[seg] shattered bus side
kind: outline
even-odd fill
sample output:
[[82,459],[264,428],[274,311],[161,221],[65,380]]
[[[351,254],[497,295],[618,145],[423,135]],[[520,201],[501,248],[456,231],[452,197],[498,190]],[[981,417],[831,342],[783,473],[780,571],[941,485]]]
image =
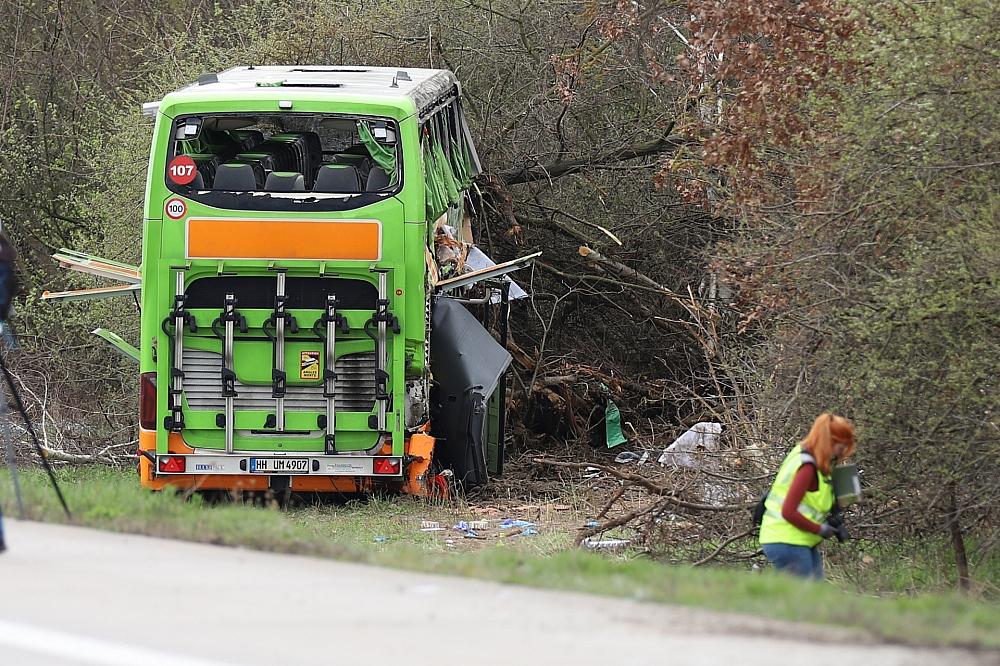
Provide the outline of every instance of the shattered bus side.
[[[500,275],[525,265],[532,258],[475,271],[465,260],[472,243],[466,193],[480,166],[463,113],[459,86],[450,71],[310,67],[247,67],[208,76],[146,108],[155,119],[145,201],[142,269],[65,251],[56,257],[64,266],[125,282],[111,293],[132,293],[141,284],[139,453],[141,484],[154,490],[170,485],[201,489],[354,492],[386,484],[417,495],[429,493],[436,471],[449,467],[465,485],[483,483],[502,458],[502,378],[511,360],[506,351],[458,299],[475,283],[508,294]],[[437,240],[446,235],[459,251],[459,261],[440,261]],[[126,342],[103,333],[122,353],[131,353]],[[72,291],[49,298],[91,297]]]

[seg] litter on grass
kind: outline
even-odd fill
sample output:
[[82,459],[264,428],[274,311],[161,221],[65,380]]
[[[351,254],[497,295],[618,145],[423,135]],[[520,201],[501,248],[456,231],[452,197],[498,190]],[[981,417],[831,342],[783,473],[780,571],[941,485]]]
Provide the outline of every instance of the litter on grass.
[[648,461],[650,456],[648,451],[644,451],[641,453],[630,451],[623,451],[615,457],[614,462],[620,464],[625,464],[633,462],[637,462],[638,465],[643,465]]
[[695,468],[701,467],[704,463],[704,453],[717,453],[719,446],[719,438],[722,431],[722,424],[713,422],[700,422],[695,424],[680,436],[663,451],[658,460],[659,465],[670,465],[678,467]]
[[589,537],[582,541],[582,545],[588,548],[595,549],[604,549],[611,550],[623,548],[627,546],[631,543],[630,540],[624,539],[606,539],[596,540]]
[[503,530],[514,528],[525,528],[534,527],[535,523],[527,521],[515,519],[508,519],[503,520],[498,527]]

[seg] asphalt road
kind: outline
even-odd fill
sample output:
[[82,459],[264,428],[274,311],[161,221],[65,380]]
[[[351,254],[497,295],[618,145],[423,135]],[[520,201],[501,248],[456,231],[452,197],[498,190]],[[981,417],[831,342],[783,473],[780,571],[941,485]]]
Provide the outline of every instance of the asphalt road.
[[15,666],[82,664],[185,666],[233,664],[392,664],[477,665],[584,664],[588,665],[697,664],[810,664],[946,665],[995,663],[995,655],[874,644],[828,630],[625,600],[524,588],[472,580],[420,574],[304,557],[263,553],[62,526],[8,521],[9,551],[0,557],[0,665]]

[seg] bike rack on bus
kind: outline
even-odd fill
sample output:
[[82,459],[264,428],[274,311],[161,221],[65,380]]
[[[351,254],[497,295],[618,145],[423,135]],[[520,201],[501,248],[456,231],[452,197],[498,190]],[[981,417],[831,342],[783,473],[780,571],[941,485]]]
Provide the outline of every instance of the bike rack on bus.
[[284,431],[285,427],[284,400],[286,394],[287,378],[285,367],[285,329],[287,325],[291,333],[296,334],[299,330],[295,317],[286,311],[287,296],[285,292],[286,274],[285,269],[272,269],[277,271],[275,306],[271,315],[264,323],[263,328],[265,335],[273,341],[272,395],[275,399],[275,415],[273,424],[268,420],[264,427],[273,427],[279,432]]
[[[234,368],[234,329],[238,325],[241,333],[248,333],[246,318],[236,310],[236,299],[234,294],[225,294],[223,312],[212,324],[213,332],[223,340],[223,363],[221,371],[222,395],[225,399],[225,411],[223,417],[225,433],[225,447],[226,453],[233,453],[234,427],[234,399],[238,394],[234,387],[237,378]],[[224,333],[220,334],[219,327],[220,323],[225,325]]]
[[349,333],[350,329],[347,319],[341,314],[337,312],[337,296],[331,293],[327,298],[326,306],[322,315],[314,322],[313,330],[319,338],[324,339],[324,351],[325,363],[323,395],[326,400],[326,414],[325,421],[317,424],[326,430],[325,439],[325,453],[330,454],[336,454],[336,382],[337,378],[335,360],[336,335],[338,330],[343,334]]
[[[185,325],[194,334],[198,330],[195,317],[185,309],[187,298],[185,291],[185,274],[187,266],[175,267],[176,273],[174,304],[173,311],[162,321],[161,328],[171,342],[173,355],[171,360],[170,379],[168,389],[168,407],[171,413],[164,420],[164,427],[169,431],[180,432],[184,426],[182,403],[184,373],[183,368],[183,338]],[[171,334],[169,327],[172,322],[174,330]]]
[[[365,332],[376,342],[375,397],[378,404],[378,409],[376,419],[376,428],[378,432],[383,434],[387,432],[386,423],[387,411],[391,396],[389,389],[389,376],[387,372],[388,358],[387,329],[391,327],[393,333],[398,335],[401,331],[399,321],[389,310],[390,303],[387,292],[387,269],[372,269],[378,276],[378,296],[375,312],[365,325]],[[376,333],[373,337],[368,327],[374,323],[376,327]]]

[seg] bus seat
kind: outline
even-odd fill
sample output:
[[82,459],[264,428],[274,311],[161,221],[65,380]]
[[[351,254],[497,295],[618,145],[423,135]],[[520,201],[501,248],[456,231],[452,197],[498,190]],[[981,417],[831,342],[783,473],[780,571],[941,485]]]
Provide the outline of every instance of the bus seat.
[[266,173],[260,161],[258,160],[248,160],[242,159],[238,158],[229,161],[225,165],[234,165],[245,164],[250,166],[253,171],[256,185],[255,189],[260,189],[265,181]]
[[369,192],[381,190],[388,186],[390,181],[389,176],[382,168],[376,166],[371,169],[368,176],[365,190]]
[[353,166],[347,165],[333,164],[335,165],[324,165],[318,170],[313,188],[313,192],[338,193],[353,193],[360,192],[360,179],[357,171]]
[[196,171],[194,179],[189,185],[193,190],[204,190],[205,188],[204,179],[202,174],[200,171]]
[[311,169],[307,173],[312,173],[318,165],[322,163],[323,158],[322,143],[320,137],[316,132],[308,131],[297,133],[284,133],[283,136],[287,136],[302,140],[306,147]]
[[196,163],[196,167],[198,171],[202,176],[204,185],[208,187],[212,187],[219,163],[218,156],[210,153],[196,153],[187,155]]
[[340,164],[346,164],[355,167],[363,181],[366,181],[372,166],[372,161],[370,157],[366,155],[347,153],[338,153],[333,156],[334,162]]
[[240,191],[253,191],[257,190],[258,186],[254,171],[250,164],[237,163],[227,163],[219,166],[215,178],[213,189],[217,190]]
[[215,154],[219,156],[221,160],[226,160],[231,158],[242,149],[241,143],[227,132],[224,131],[212,130],[206,128],[202,132],[198,142],[202,152]]
[[[294,163],[292,167],[285,169],[288,170],[310,175],[305,179],[307,185],[311,186],[311,176],[315,169],[315,165],[312,164],[312,156],[308,141],[304,133],[300,133],[284,132],[286,133],[274,134],[268,139],[268,143],[276,143],[283,144],[291,149],[294,154]],[[318,134],[316,138],[318,141]]]
[[230,130],[230,134],[241,144],[242,150],[247,151],[251,150],[264,141],[263,131],[257,130],[243,129],[245,130]]
[[301,167],[301,161],[299,153],[296,146],[289,142],[278,138],[272,137],[256,147],[254,152],[259,152],[271,154],[274,158],[275,162],[275,169],[282,171],[298,171]]
[[246,152],[238,154],[235,159],[240,162],[255,163],[259,164],[263,172],[262,182],[268,173],[279,169],[275,157],[271,153],[253,151],[255,152]]
[[305,191],[304,177],[301,173],[293,172],[272,172],[267,177],[265,185],[265,191],[274,192],[282,192]]

